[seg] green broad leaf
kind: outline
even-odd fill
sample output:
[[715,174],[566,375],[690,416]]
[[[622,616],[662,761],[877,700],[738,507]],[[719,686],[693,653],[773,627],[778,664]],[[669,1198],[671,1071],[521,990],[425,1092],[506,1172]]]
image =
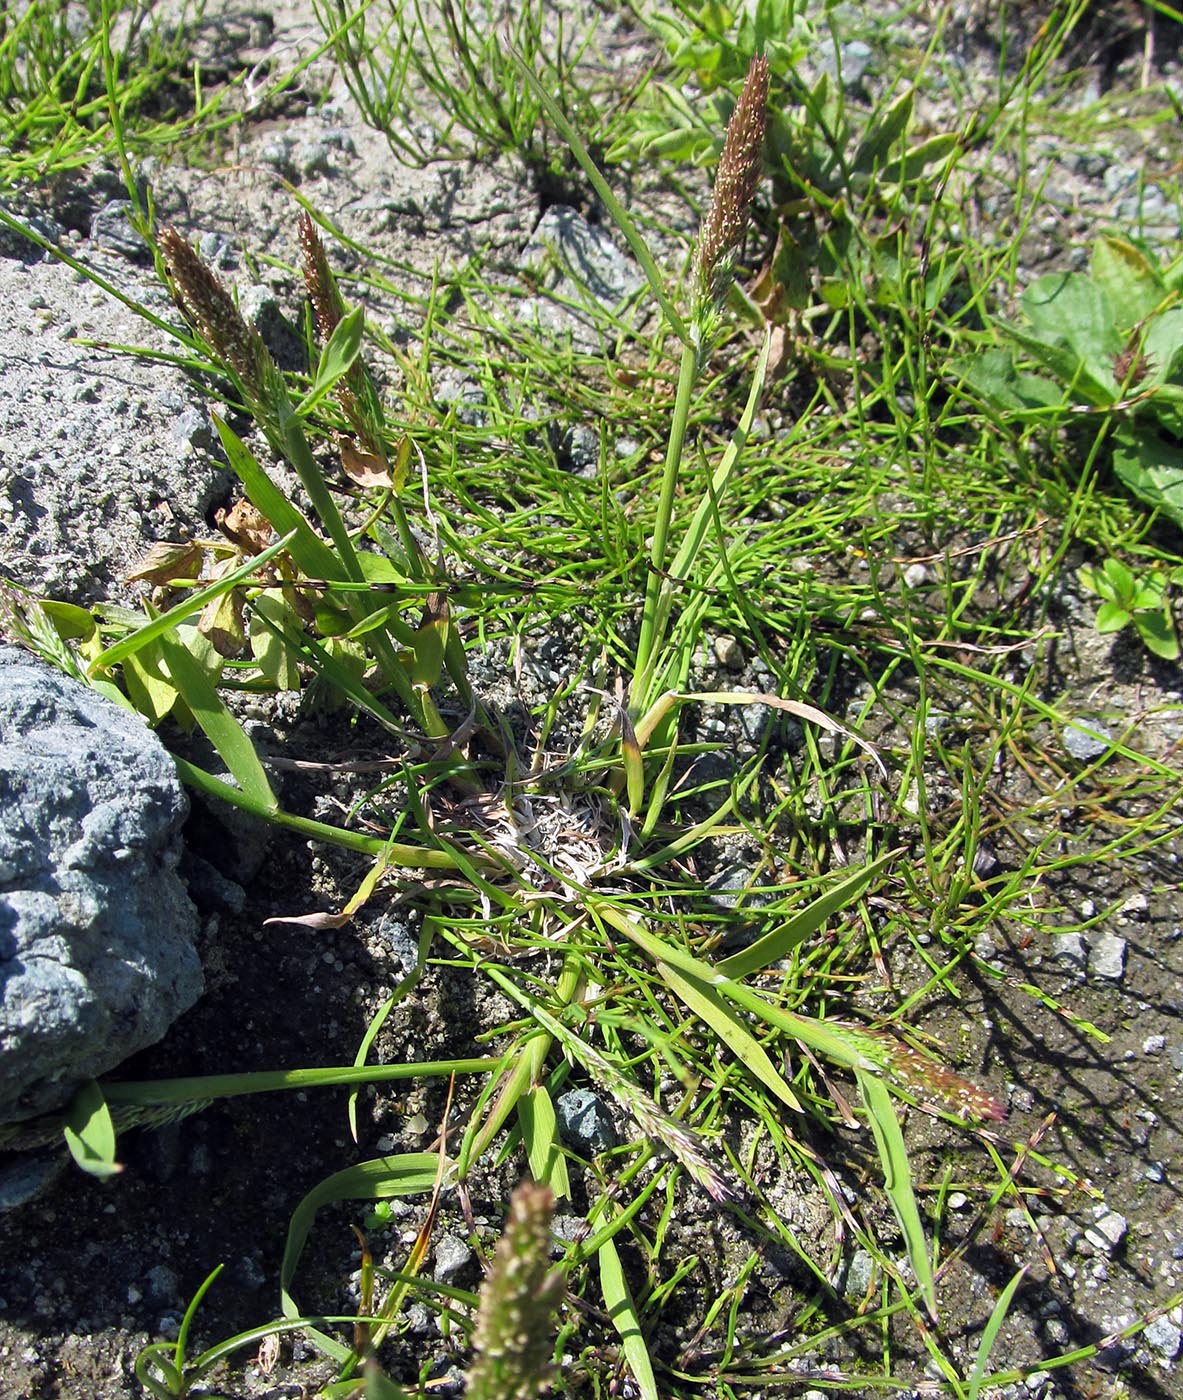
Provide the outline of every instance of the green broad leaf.
[[1153,654],[1163,659],[1174,661],[1180,657],[1180,645],[1172,618],[1166,611],[1138,613],[1134,618],[1136,628],[1146,648]]
[[203,731],[214,745],[244,795],[257,806],[270,812],[276,812],[279,806],[253,744],[218,695],[215,687],[204,669],[174,631],[161,634],[159,645],[171,678]]
[[1135,590],[1135,577],[1132,571],[1117,558],[1111,556],[1103,563],[1103,574],[1113,591],[1111,595],[1115,601],[1127,603],[1131,600]]
[[249,579],[293,542],[293,536],[287,535],[224,577],[192,593],[171,609],[150,619],[135,632],[101,653],[88,667],[88,675],[94,676],[111,668],[200,611],[209,603]]
[[1064,403],[1064,387],[1047,377],[1018,370],[1011,351],[994,349],[975,356],[959,358],[951,362],[951,369],[960,376],[961,381],[987,402],[1008,413],[1023,413],[1054,408]]
[[1177,526],[1183,528],[1183,450],[1149,430],[1125,429],[1114,437],[1113,464],[1116,475],[1131,492],[1146,505],[1159,510]]
[[[1154,317],[1147,326],[1141,345],[1141,361],[1146,377],[1130,387],[1132,395],[1158,385],[1158,391],[1145,410],[1157,417],[1164,408],[1174,411],[1177,407],[1178,391],[1183,375],[1183,308],[1173,307]],[[1172,387],[1177,391],[1173,395],[1170,391]]]
[[900,853],[896,849],[850,874],[826,893],[789,918],[784,924],[737,953],[716,963],[715,970],[731,980],[739,980],[751,973],[767,967],[785,957],[822,927],[830,917],[854,903],[879,872]]
[[360,354],[364,333],[364,308],[359,304],[344,315],[335,327],[328,342],[324,345],[311,389],[296,409],[297,416],[306,417],[351,369]]
[[877,118],[860,143],[851,162],[852,170],[867,174],[886,163],[892,147],[905,131],[911,119],[914,92],[909,88],[884,111]]
[[[280,1271],[282,1316],[292,1318],[300,1316],[290,1291],[296,1268],[318,1211],[327,1204],[345,1200],[380,1200],[430,1194],[434,1188],[440,1161],[435,1153],[409,1153],[363,1162],[333,1174],[319,1183],[306,1194],[294,1211],[290,1221]],[[349,1355],[348,1349],[332,1342],[329,1354],[342,1361]],[[320,1338],[321,1344],[332,1339]]]
[[79,606],[62,601],[47,598],[39,600],[42,612],[52,623],[61,638],[69,640],[87,641],[94,636],[96,629],[95,619],[91,612]]
[[277,629],[282,624],[298,632],[299,624],[289,604],[281,595],[274,593],[261,593],[253,599],[250,621],[250,642],[251,652],[262,674],[280,691],[298,692],[301,687],[298,652],[285,641]]
[[1107,601],[1098,609],[1094,625],[1098,633],[1104,635],[1120,632],[1132,619],[1132,613],[1116,601]]
[[124,1170],[115,1158],[116,1134],[109,1108],[100,1085],[93,1079],[87,1081],[76,1091],[65,1112],[64,1137],[70,1152],[77,1165],[89,1174],[100,1179],[106,1179]]
[[621,1337],[624,1354],[643,1400],[661,1400],[651,1359],[641,1326],[637,1307],[625,1275],[618,1251],[613,1240],[608,1237],[597,1250],[601,1290],[607,1312]]
[[536,1085],[518,1101],[517,1111],[532,1176],[535,1181],[549,1185],[557,1199],[570,1199],[571,1191],[566,1160],[560,1146],[556,1111],[545,1085]]
[[1160,273],[1141,250],[1128,240],[1115,237],[1101,237],[1094,246],[1090,268],[1090,279],[1104,291],[1115,310],[1118,330],[1125,333],[1151,315],[1168,293]]
[[129,695],[138,711],[153,727],[169,714],[180,699],[178,689],[163,672],[163,658],[158,642],[153,642],[140,650],[125,657],[123,663],[123,679]]
[[1006,330],[1068,385],[1073,393],[1096,405],[1115,401],[1119,387],[1113,372],[1115,362],[1125,349],[1125,339],[1114,326],[1115,316],[1109,296],[1088,278],[1078,273],[1044,275],[1029,287],[1020,300],[1023,309],[1031,324],[1031,332],[1009,325]]
[[862,1070],[855,1070],[856,1077],[883,1167],[885,1190],[904,1237],[908,1256],[925,1307],[933,1321],[937,1320],[935,1286],[926,1237],[911,1183],[911,1167],[891,1095],[882,1080],[875,1075]]
[[1109,600],[1114,600],[1114,591],[1103,570],[1090,565],[1082,565],[1078,571],[1078,578],[1083,587]]

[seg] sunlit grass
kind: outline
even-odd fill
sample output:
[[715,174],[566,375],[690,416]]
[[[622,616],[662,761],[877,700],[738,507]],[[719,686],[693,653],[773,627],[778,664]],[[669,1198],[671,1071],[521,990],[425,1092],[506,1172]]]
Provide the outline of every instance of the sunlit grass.
[[[353,1067],[107,1089],[70,1122],[81,1152],[104,1156],[107,1131],[225,1094],[458,1075],[448,1157],[419,1153],[344,1169],[303,1200],[288,1232],[279,1332],[299,1324],[300,1256],[317,1210],[337,1199],[427,1198],[526,1167],[585,1222],[557,1260],[570,1305],[555,1332],[560,1394],[601,1394],[623,1367],[643,1396],[739,1395],[852,1348],[824,1379],[853,1393],[909,1387],[927,1358],[958,1397],[1021,1375],[964,1370],[930,1313],[944,1276],[1016,1190],[1017,1160],[1052,1193],[1085,1188],[1066,1164],[977,1117],[968,1131],[953,1094],[926,1096],[948,1068],[976,1082],[978,1043],[952,1043],[942,1006],[999,983],[1097,1039],[1104,1036],[1015,961],[984,954],[993,935],[1021,942],[1083,927],[1067,880],[1120,867],[1178,836],[1179,766],[1153,737],[1153,715],[1132,716],[1101,760],[1069,761],[1057,739],[1079,702],[1056,687],[1053,654],[1067,627],[1058,599],[1082,550],[1167,560],[1173,546],[1105,472],[1105,436],[1006,422],[960,393],[956,357],[984,344],[1021,272],[1019,244],[1040,211],[1042,174],[1026,165],[1029,144],[1060,129],[1051,70],[1082,7],[1067,6],[986,96],[954,88],[957,129],[901,176],[903,83],[871,107],[796,86],[797,139],[815,165],[775,170],[780,196],[750,261],[773,252],[788,196],[807,204],[814,237],[807,306],[756,297],[775,329],[774,366],[724,499],[712,500],[713,473],[744,418],[765,316],[738,296],[719,351],[688,387],[669,328],[604,317],[605,353],[584,355],[516,320],[515,304],[538,288],[479,257],[444,278],[380,255],[321,220],[329,247],[346,240],[360,269],[340,287],[370,310],[365,356],[383,386],[386,446],[415,445],[397,503],[431,552],[398,558],[390,501],[358,491],[326,544],[293,515],[271,520],[340,620],[335,634],[304,636],[255,565],[208,588],[211,604],[245,583],[294,666],[348,697],[391,737],[462,729],[464,668],[431,648],[442,631],[474,660],[520,661],[560,635],[562,674],[528,702],[524,742],[481,714],[482,745],[457,759],[408,746],[402,772],[352,802],[385,835],[285,815],[209,678],[222,670],[188,618],[138,629],[13,602],[27,641],[108,685],[117,660],[178,697],[177,718],[197,718],[239,780],[237,803],[376,861],[341,894],[356,906],[401,881],[423,921],[419,965],[378,1014]],[[446,6],[452,45],[407,50],[410,14],[324,4],[325,34],[371,122],[389,124],[399,154],[423,159],[400,123],[434,103],[456,99],[443,153],[526,147],[537,168],[572,180],[580,167],[529,97],[493,102],[514,66]],[[130,120],[161,71],[150,63],[132,86],[101,25],[75,49],[32,7],[0,73],[12,126],[10,179],[110,152],[171,145],[179,130]],[[628,727],[643,720],[649,688],[625,707],[649,595],[669,589],[681,690],[729,692],[717,642],[734,638],[745,689],[818,706],[874,744],[890,775],[883,779],[845,731],[707,701],[632,760]],[[422,1066],[366,1067],[383,1020],[430,977],[483,979],[513,1012]],[[422,1281],[423,1232],[396,1276],[377,1268],[353,1335],[307,1320],[347,1396],[409,1299],[469,1328],[476,1298]],[[573,1082],[591,1088],[631,1126],[632,1138],[588,1162],[557,1134],[553,1100]],[[327,398],[296,425],[255,410],[275,449],[305,472],[334,471],[335,438],[350,422]],[[266,1328],[189,1358],[182,1343],[145,1353],[141,1377],[159,1395],[177,1395]],[[747,1326],[764,1255],[778,1246],[794,1261],[794,1294],[767,1335]],[[342,564],[365,518],[390,528],[370,536],[398,567],[401,611]],[[704,1194],[736,1233],[733,1259],[679,1253],[682,1217],[702,1217]],[[934,1177],[907,1146],[921,1106],[942,1120],[958,1166]],[[671,416],[686,409],[668,554],[653,562]],[[703,566],[683,577],[666,569],[701,502],[708,503]],[[104,85],[57,146],[45,134],[66,108],[65,87],[98,74]],[[878,123],[902,122],[863,170],[844,169],[830,121],[872,150]],[[973,234],[981,180],[1011,201],[1005,233]],[[594,471],[576,475],[564,459],[566,433],[590,423],[597,445]],[[841,1299],[841,1273],[858,1246],[876,1266],[866,1299]],[[476,393],[466,417],[435,396],[442,370],[461,371]],[[687,249],[668,241],[662,275],[684,317]],[[224,443],[249,481],[267,449],[225,430]],[[38,108],[19,53],[36,42],[51,107]],[[980,1210],[960,1238],[943,1203],[954,1183]],[[182,354],[196,369],[225,371],[216,347],[183,334]],[[239,659],[220,676],[226,691],[259,684],[258,667]],[[364,677],[336,637],[367,637],[375,667]],[[729,905],[706,882],[719,865],[740,870]],[[574,79],[558,103],[577,129],[587,96]],[[637,767],[656,802],[650,827],[630,788]],[[537,10],[524,7],[516,42],[538,51]],[[372,79],[397,46],[403,65],[380,96]],[[896,1119],[883,1082],[891,1079],[906,1136],[884,1143]],[[208,132],[215,108],[197,101],[187,121]],[[411,1394],[373,1372],[372,1395]],[[1083,117],[1105,131],[1113,114],[1101,103]],[[708,33],[730,62],[748,56]],[[267,398],[239,374],[239,397]],[[1013,179],[995,158],[1019,152]],[[865,888],[854,872],[881,859]],[[657,1341],[668,1318],[680,1345]]]

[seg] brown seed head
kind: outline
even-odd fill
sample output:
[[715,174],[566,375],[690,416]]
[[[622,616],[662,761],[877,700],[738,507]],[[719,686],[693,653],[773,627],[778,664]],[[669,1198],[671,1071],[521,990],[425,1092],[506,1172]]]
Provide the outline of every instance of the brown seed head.
[[325,248],[313,221],[306,211],[301,211],[297,218],[298,238],[301,251],[303,276],[312,305],[318,333],[322,342],[327,342],[344,314],[345,308],[327,259]]
[[766,57],[757,57],[752,60],[742,92],[728,124],[723,151],[716,174],[710,207],[700,230],[695,253],[695,271],[698,293],[706,302],[718,302],[725,291],[730,259],[741,243],[747,224],[751,203],[760,179],[769,82],[769,66]]
[[249,396],[258,403],[267,403],[270,383],[275,373],[267,350],[257,331],[246,323],[223,283],[203,262],[192,247],[171,225],[161,233],[159,243],[172,284],[174,297],[182,313],[216,355],[236,376]]

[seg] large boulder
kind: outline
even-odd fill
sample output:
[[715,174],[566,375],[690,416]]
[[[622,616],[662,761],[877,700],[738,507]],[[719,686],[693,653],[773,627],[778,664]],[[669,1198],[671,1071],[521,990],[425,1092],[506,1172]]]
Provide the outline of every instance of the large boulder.
[[102,1074],[159,1038],[203,990],[202,968],[193,943],[198,916],[176,871],[186,799],[170,757],[140,718],[13,648],[0,648],[0,1122],[23,1119],[58,1108],[84,1079]]

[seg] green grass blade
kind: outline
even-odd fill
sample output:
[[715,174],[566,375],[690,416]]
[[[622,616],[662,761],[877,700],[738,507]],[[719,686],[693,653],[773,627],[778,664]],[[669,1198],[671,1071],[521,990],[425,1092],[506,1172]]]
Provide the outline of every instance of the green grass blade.
[[711,1027],[737,1058],[784,1103],[796,1112],[802,1111],[799,1100],[777,1070],[766,1052],[737,1014],[724,1000],[718,984],[726,980],[718,977],[708,965],[656,937],[609,904],[596,901],[593,908],[602,919],[627,937],[653,959],[662,978],[692,1013]]
[[306,518],[274,483],[247,447],[219,416],[214,413],[213,421],[232,469],[238,477],[248,498],[267,519],[275,530],[291,539],[291,556],[307,578],[337,580],[349,577],[333,550],[323,541]]
[[788,1107],[796,1112],[803,1112],[800,1102],[763,1048],[736,1013],[708,983],[672,966],[663,960],[658,960],[657,969],[670,988],[694,1014],[711,1027],[740,1063],[761,1081]]
[[924,1304],[933,1322],[937,1320],[935,1286],[924,1228],[912,1187],[910,1165],[902,1133],[890,1093],[881,1078],[857,1069],[856,1076],[883,1167],[886,1193],[904,1236],[908,1257]]
[[771,346],[771,327],[765,335],[755,366],[746,404],[737,426],[711,480],[710,489],[699,503],[686,534],[669,569],[671,580],[663,584],[663,594],[673,595],[674,582],[689,577],[706,534],[716,503],[722,499],[751,429],[763,390]]
[[87,677],[94,677],[112,667],[204,608],[207,603],[222,596],[238,585],[245,582],[293,543],[293,535],[289,533],[231,573],[204,588],[195,591],[166,612],[151,619],[129,636],[100,653],[87,668]]
[[535,1181],[549,1185],[557,1199],[570,1199],[571,1191],[566,1161],[562,1153],[558,1133],[557,1118],[552,1100],[545,1086],[538,1084],[518,1101],[518,1116],[532,1176]]
[[598,1256],[601,1289],[607,1311],[622,1340],[623,1350],[643,1400],[660,1400],[652,1363],[641,1326],[636,1304],[625,1277],[620,1257],[613,1240],[609,1237],[599,1245]]
[[[341,1200],[378,1200],[430,1194],[434,1187],[439,1167],[439,1157],[433,1153],[409,1153],[362,1162],[333,1174],[319,1183],[306,1194],[294,1211],[290,1221],[280,1271],[281,1307],[284,1317],[294,1318],[300,1315],[290,1291],[296,1268],[318,1211],[322,1206]],[[341,1347],[339,1360],[343,1360],[350,1354],[348,1348]]]
[[765,968],[785,957],[823,926],[828,919],[857,900],[872,880],[900,851],[895,849],[849,875],[826,893],[795,914],[784,924],[737,953],[714,964],[717,972],[732,980],[738,980],[751,973]]
[[1000,1294],[983,1332],[976,1356],[974,1366],[967,1383],[966,1400],[977,1400],[985,1379],[989,1357],[1003,1323],[1009,1311],[1014,1298],[1028,1271],[1029,1265],[1023,1264]]
[[104,1180],[121,1172],[123,1167],[115,1160],[116,1134],[110,1111],[102,1088],[94,1079],[86,1081],[76,1092],[67,1108],[63,1130],[68,1149],[77,1165],[89,1174]]
[[174,631],[169,630],[159,636],[159,644],[170,675],[179,693],[227,766],[242,792],[254,803],[257,810],[269,816],[278,810],[279,804],[251,741],[220,698],[208,675]]

